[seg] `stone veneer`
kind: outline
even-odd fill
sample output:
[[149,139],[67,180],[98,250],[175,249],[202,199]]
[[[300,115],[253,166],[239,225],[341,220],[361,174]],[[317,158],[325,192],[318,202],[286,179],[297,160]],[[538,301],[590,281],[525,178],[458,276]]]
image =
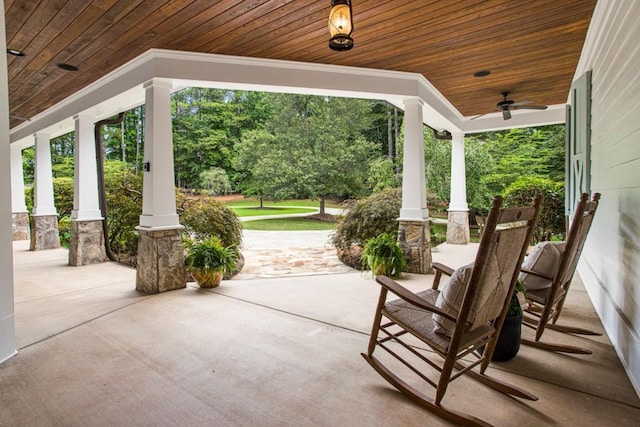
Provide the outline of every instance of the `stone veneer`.
[[12,213],[12,233],[14,241],[21,240],[30,240],[30,234],[29,213],[27,212]]
[[71,237],[69,247],[69,265],[74,266],[79,266],[105,262],[107,259],[105,247],[104,237],[101,220],[83,221],[71,220]]
[[470,239],[469,218],[468,211],[448,211],[448,217],[446,241],[449,244],[458,244],[465,245],[470,243]]
[[186,281],[184,263],[184,250],[181,238],[180,229],[150,230],[139,229],[137,265],[136,290],[152,294],[186,287]]
[[53,249],[60,248],[60,243],[58,225],[58,215],[32,215],[33,225],[32,223],[30,250],[34,251],[39,250]]
[[419,221],[407,221],[399,220],[399,230],[398,241],[404,252],[407,263],[407,272],[425,274],[431,272],[432,258],[431,254],[430,239],[429,220]]

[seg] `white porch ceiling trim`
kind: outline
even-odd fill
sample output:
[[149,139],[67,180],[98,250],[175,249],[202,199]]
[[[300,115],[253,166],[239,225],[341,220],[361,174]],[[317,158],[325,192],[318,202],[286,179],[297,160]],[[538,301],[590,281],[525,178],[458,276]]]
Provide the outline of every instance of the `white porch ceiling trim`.
[[465,117],[426,79],[421,74],[331,65],[155,49],[151,49],[71,96],[10,131],[10,141],[25,147],[33,145],[32,135],[38,132],[45,132],[54,137],[70,132],[74,129],[73,116],[80,113],[92,114],[97,121],[145,103],[142,85],[153,78],[160,78],[170,80],[174,91],[188,86],[207,87],[360,98],[385,100],[404,110],[404,100],[417,97],[424,101],[423,122],[434,129],[470,133],[501,129],[564,122],[564,105],[552,107],[544,111],[514,111],[512,120],[504,121],[500,113],[487,115],[472,121]]

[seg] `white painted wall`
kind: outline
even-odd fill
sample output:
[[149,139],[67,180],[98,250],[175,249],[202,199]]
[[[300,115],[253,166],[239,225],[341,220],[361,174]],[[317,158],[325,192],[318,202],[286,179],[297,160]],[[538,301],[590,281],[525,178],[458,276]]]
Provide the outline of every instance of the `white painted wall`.
[[584,249],[578,271],[612,342],[636,389],[640,393],[640,93],[640,5],[640,1],[618,0],[598,1],[576,74],[580,75],[592,68],[592,112],[591,191],[602,193],[602,199]]
[[[7,68],[6,54],[2,53],[0,57],[0,200],[4,200],[0,207],[0,224],[4,224],[0,229],[0,363],[16,353],[14,333],[14,306],[13,283],[13,269],[11,215],[11,203],[7,203],[11,200],[11,187],[9,131],[9,114]],[[0,15],[0,46],[6,46],[4,13]],[[0,10],[4,10],[4,1],[0,0]]]

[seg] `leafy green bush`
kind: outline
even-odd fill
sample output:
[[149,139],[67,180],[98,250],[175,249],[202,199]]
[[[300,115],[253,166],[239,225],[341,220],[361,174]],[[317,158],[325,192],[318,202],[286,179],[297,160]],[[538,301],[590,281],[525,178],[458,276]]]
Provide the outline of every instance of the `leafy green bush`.
[[533,198],[539,194],[543,196],[541,208],[534,232],[533,239],[533,244],[543,241],[548,241],[555,237],[563,240],[565,235],[564,194],[564,187],[562,183],[555,182],[547,178],[533,177],[521,177],[507,187],[504,193],[505,201],[505,205],[510,206],[514,206],[531,204]]
[[71,230],[71,218],[68,216],[63,216],[59,218],[58,223],[59,237],[61,246],[68,248],[70,244]]
[[353,244],[362,246],[365,241],[384,233],[397,233],[398,227],[397,219],[400,211],[402,200],[401,189],[385,189],[364,199],[347,201],[343,203],[346,214],[338,219],[336,229],[331,238],[332,245],[341,250],[349,250]]
[[403,251],[397,241],[397,233],[383,233],[376,237],[369,239],[364,243],[364,247],[361,256],[363,267],[370,269],[373,275],[383,275],[395,278],[399,278],[401,274],[406,268],[406,262]]
[[130,166],[120,161],[108,160],[105,163],[105,179],[107,210],[107,219],[109,234],[109,242],[112,250],[121,261],[133,263],[137,254],[138,235],[135,229],[139,224],[139,218],[142,211],[142,174],[133,172]]
[[[66,216],[70,216],[73,209],[74,181],[73,178],[63,177],[61,178],[53,178],[54,196],[54,203],[57,211],[60,217]],[[34,190],[33,186],[25,186],[25,201],[27,209],[31,213],[33,212],[34,198]]]
[[229,208],[220,202],[212,198],[206,198],[199,200],[186,200],[182,202],[182,211],[180,214],[180,222],[184,226],[187,233],[198,240],[205,240],[215,236],[219,238],[225,247],[233,246],[240,247],[242,239],[242,225],[237,215]]

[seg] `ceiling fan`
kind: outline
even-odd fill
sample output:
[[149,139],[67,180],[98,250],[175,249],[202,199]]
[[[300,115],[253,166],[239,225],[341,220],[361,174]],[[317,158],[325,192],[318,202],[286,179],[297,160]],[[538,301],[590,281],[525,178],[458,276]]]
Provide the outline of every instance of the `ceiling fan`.
[[[511,119],[511,110],[526,109],[543,110],[547,109],[547,105],[528,105],[534,102],[529,100],[516,102],[512,100],[507,99],[509,92],[505,92],[507,91],[501,93],[503,97],[503,100],[497,103],[496,107],[498,111],[502,111],[504,121]],[[490,113],[485,113],[472,118],[470,119],[473,120]]]

